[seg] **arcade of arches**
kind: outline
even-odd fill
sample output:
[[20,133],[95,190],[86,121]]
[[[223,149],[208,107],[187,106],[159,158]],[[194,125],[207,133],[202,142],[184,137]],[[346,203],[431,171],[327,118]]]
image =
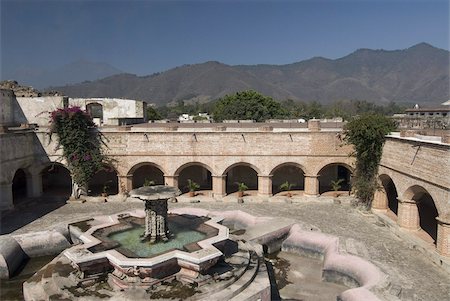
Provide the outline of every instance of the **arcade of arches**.
[[[287,181],[292,184],[291,191],[302,192],[306,195],[318,195],[331,190],[331,181],[335,181],[341,178],[345,180],[341,190],[350,190],[349,185],[351,170],[347,165],[337,163],[324,166],[317,175],[310,176],[305,174],[301,166],[295,163],[286,163],[276,167],[269,176],[260,175],[256,166],[242,162],[231,165],[221,174],[217,175],[213,174],[211,168],[204,164],[198,162],[194,162],[180,166],[174,175],[166,175],[160,166],[154,163],[148,162],[142,162],[132,167],[126,176],[120,176],[112,166],[106,166],[94,175],[88,185],[88,196],[98,196],[103,194],[112,195],[143,186],[146,182],[157,185],[175,185],[184,193],[188,192],[187,183],[188,178],[200,185],[200,191],[214,197],[221,197],[234,193],[238,190],[238,183],[245,183],[249,192],[253,191],[253,194],[268,196],[276,195],[281,191],[280,186]],[[16,171],[12,183],[13,200],[15,204],[25,198],[39,195],[50,196],[69,197],[71,193],[72,182],[70,173],[66,167],[59,163],[49,163],[35,176],[27,173],[27,169],[20,168]],[[41,191],[32,196],[28,191]],[[306,179],[310,179],[309,183]]]
[[445,234],[449,226],[448,223],[439,219],[439,213],[433,196],[424,187],[417,185],[410,186],[403,193],[397,190],[394,180],[388,175],[382,173],[379,177],[379,187],[375,194],[372,208],[384,212],[390,218],[396,222],[400,228],[410,231],[424,241],[430,244],[434,244],[438,252],[447,255],[448,251],[446,245],[448,239]]

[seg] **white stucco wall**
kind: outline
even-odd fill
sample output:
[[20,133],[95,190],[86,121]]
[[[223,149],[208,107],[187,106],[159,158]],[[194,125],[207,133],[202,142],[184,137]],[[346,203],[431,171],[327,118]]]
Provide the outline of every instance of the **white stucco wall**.
[[69,106],[78,106],[84,110],[86,110],[86,105],[93,103],[97,103],[103,105],[103,124],[110,124],[109,120],[115,118],[144,118],[144,113],[145,107],[142,101],[133,100],[129,99],[109,98],[69,98]]
[[63,96],[47,96],[43,97],[17,97],[17,102],[19,106],[14,108],[14,114],[16,123],[35,123],[41,126],[47,126],[49,122],[49,113],[57,109],[64,107],[64,98],[68,98]]

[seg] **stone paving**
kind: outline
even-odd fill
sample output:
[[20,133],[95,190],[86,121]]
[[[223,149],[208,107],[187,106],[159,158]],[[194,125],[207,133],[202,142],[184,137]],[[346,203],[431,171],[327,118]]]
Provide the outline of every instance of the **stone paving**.
[[[387,274],[391,283],[387,288],[391,295],[399,297],[391,300],[438,301],[450,300],[450,275],[405,241],[396,236],[372,214],[362,212],[352,207],[348,203],[334,204],[330,199],[319,199],[297,203],[280,202],[256,202],[257,198],[246,198],[244,204],[239,204],[231,199],[225,202],[202,201],[198,203],[169,203],[169,208],[190,207],[196,207],[211,210],[242,210],[254,215],[263,216],[271,216],[283,218],[291,218],[318,228],[323,232],[339,236],[343,252],[354,254],[369,260]],[[13,211],[2,215],[0,232],[5,235],[18,234],[49,229],[59,224],[94,215],[104,215],[137,208],[142,209],[142,202],[74,203],[56,205],[43,203],[38,206],[25,206],[19,211]]]

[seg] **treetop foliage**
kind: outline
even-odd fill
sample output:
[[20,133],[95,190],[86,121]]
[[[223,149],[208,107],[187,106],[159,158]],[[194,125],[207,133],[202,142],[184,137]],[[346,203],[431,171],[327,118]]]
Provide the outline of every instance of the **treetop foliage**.
[[286,117],[288,112],[283,108],[279,102],[277,102],[270,97],[265,96],[253,90],[248,90],[246,91],[238,92],[232,95],[228,95],[218,100],[215,105],[213,113],[214,117],[214,120],[218,122],[229,119],[239,120],[246,119],[254,120],[260,122],[270,119]]
[[[190,115],[198,115],[198,113],[219,114],[218,117],[214,116],[215,121],[221,121],[227,119],[244,119],[265,120],[273,118],[280,119],[299,119],[326,118],[341,117],[345,120],[350,120],[353,116],[368,113],[384,115],[391,115],[395,113],[402,113],[406,109],[406,105],[399,105],[393,102],[383,105],[379,105],[363,100],[344,100],[336,101],[330,104],[322,104],[316,101],[308,102],[300,101],[296,101],[289,99],[278,102],[269,97],[262,95],[257,92],[252,90],[248,91],[243,91],[232,95],[228,95],[220,99],[204,103],[197,102],[188,104],[181,100],[177,101],[176,105],[157,107],[158,108],[148,107],[148,114],[149,120],[166,119],[177,119],[179,115],[186,113]],[[222,112],[230,113],[231,116],[225,118],[219,119]],[[268,111],[274,113],[271,117],[267,118]],[[243,100],[241,105],[236,99]],[[242,113],[248,109],[247,114]],[[225,109],[224,106],[231,106]],[[253,102],[258,102],[255,106]],[[255,114],[259,118],[254,118]]]

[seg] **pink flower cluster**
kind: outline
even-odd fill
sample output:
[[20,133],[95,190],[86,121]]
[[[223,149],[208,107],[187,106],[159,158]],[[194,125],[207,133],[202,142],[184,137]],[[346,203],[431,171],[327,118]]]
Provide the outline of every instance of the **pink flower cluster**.
[[86,114],[80,107],[76,106],[72,107],[62,109],[58,109],[50,113],[51,121],[54,122],[58,116],[72,116],[77,113],[81,113]]

